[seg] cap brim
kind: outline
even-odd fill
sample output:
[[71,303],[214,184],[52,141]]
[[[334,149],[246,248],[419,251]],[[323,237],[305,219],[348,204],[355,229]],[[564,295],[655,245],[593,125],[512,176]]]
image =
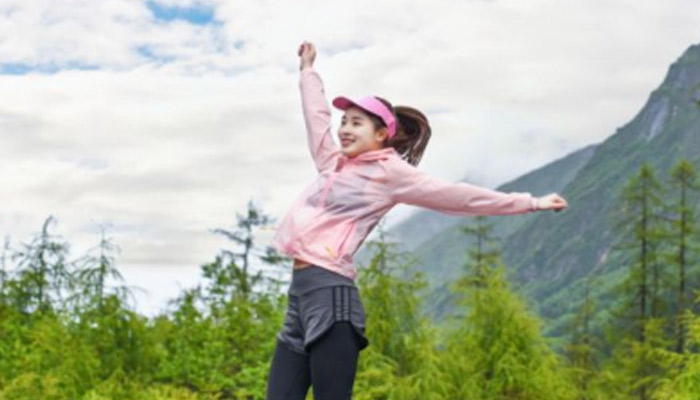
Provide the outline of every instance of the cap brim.
[[335,98],[332,102],[333,106],[341,110],[345,110],[351,107],[352,106],[357,106],[359,107],[355,102],[348,98],[343,96],[340,96]]

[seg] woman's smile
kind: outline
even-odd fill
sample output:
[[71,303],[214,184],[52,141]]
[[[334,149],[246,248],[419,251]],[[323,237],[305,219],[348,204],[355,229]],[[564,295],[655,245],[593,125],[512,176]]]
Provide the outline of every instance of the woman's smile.
[[354,140],[348,138],[345,138],[341,139],[341,145],[344,147],[346,147],[354,143]]

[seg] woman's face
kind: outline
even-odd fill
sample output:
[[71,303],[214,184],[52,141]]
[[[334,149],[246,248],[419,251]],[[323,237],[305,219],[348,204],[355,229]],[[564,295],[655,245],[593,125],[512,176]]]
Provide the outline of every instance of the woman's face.
[[383,143],[386,137],[387,132],[386,128],[382,128],[376,131],[372,121],[365,112],[356,107],[349,107],[345,112],[342,118],[338,131],[338,136],[343,154],[348,157],[354,157],[367,151],[378,150],[383,148]]

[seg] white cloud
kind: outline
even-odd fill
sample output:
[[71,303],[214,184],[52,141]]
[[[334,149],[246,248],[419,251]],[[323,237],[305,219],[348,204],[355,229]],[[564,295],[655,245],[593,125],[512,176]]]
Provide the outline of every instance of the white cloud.
[[[211,258],[224,242],[207,230],[232,225],[250,197],[263,202],[265,209],[279,219],[315,173],[306,148],[298,94],[297,49],[302,40],[313,40],[319,51],[316,66],[323,76],[328,96],[379,94],[398,104],[409,104],[427,112],[435,133],[420,168],[450,181],[466,177],[491,188],[590,143],[599,142],[633,117],[662,79],[668,67],[689,45],[700,41],[700,3],[691,0],[655,1],[569,1],[549,0],[465,1],[301,2],[267,1],[246,2],[181,0],[179,7],[200,4],[213,7],[217,24],[198,26],[179,20],[166,23],[155,18],[142,0],[6,2],[0,6],[0,63],[48,66],[95,65],[96,71],[65,70],[54,74],[0,75],[0,190],[4,206],[0,214],[0,231],[21,240],[39,230],[44,217],[53,212],[59,219],[61,232],[84,248],[96,242],[96,223],[111,221],[116,242],[122,247],[121,266],[134,272],[148,264],[190,271]],[[398,206],[389,216],[395,221],[413,208]],[[341,114],[334,110],[334,127]]]

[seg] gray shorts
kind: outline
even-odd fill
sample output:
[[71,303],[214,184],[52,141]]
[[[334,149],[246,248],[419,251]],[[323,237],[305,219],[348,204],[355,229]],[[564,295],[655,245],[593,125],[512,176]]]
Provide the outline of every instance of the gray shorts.
[[292,280],[288,293],[288,305],[282,329],[278,333],[277,338],[290,349],[308,356],[310,346],[320,339],[324,333],[330,329],[335,322],[344,321],[349,321],[353,327],[359,341],[361,350],[367,347],[369,342],[365,334],[365,310],[359,294],[359,290],[351,279],[321,267],[314,265],[293,271]]

